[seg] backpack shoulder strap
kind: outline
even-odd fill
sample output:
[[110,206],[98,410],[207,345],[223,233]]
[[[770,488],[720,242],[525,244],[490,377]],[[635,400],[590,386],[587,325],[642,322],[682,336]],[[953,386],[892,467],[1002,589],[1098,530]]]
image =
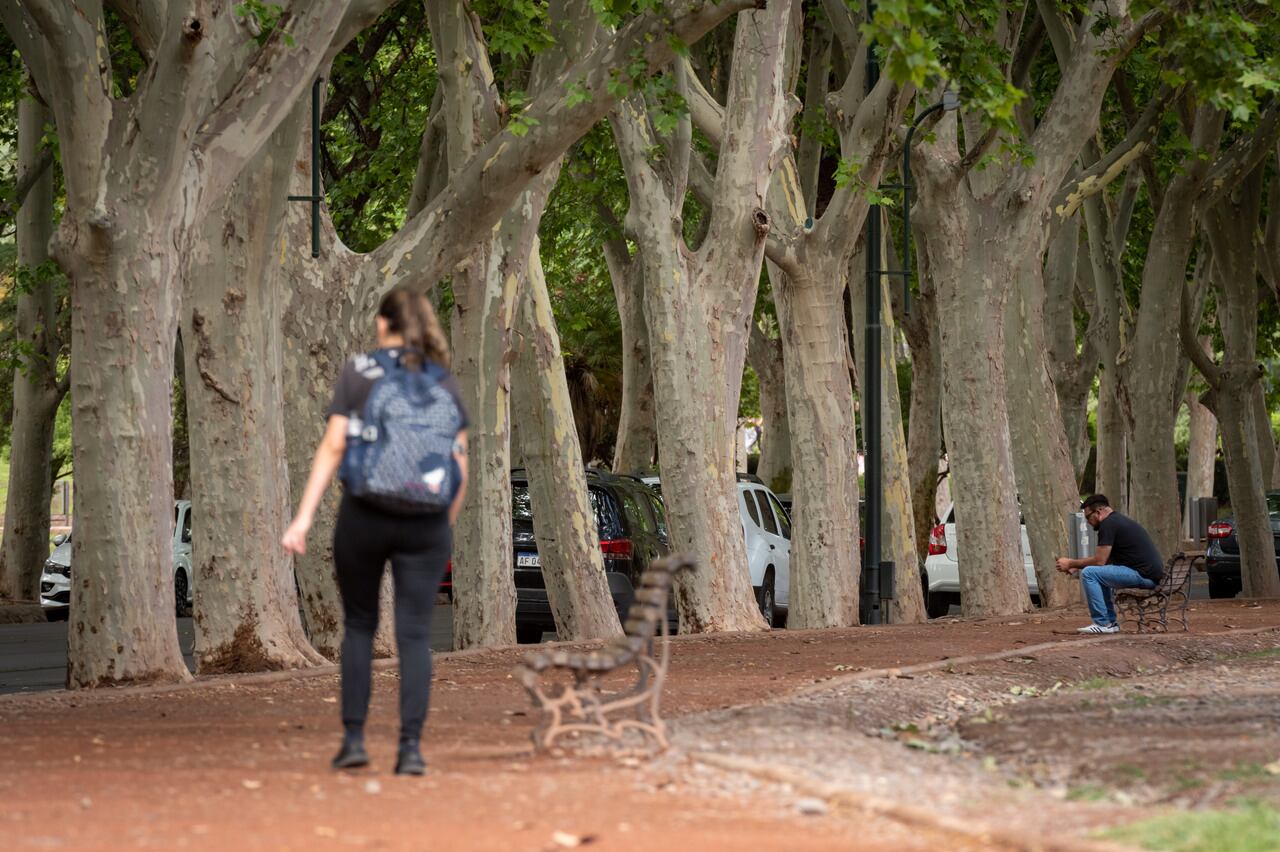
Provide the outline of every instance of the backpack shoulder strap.
[[385,350],[377,349],[368,354],[383,370],[385,375],[401,368],[400,367],[398,356],[393,356],[389,351]]

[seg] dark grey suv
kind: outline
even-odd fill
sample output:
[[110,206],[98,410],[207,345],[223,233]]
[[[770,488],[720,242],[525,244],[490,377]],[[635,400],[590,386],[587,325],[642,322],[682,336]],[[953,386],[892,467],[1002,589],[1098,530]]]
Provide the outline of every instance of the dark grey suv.
[[[621,620],[629,608],[641,573],[654,561],[670,553],[664,506],[657,494],[637,478],[589,469],[585,473],[590,501],[593,509],[608,582],[615,607]],[[518,642],[537,643],[544,633],[556,629],[548,600],[534,532],[532,507],[525,470],[512,471],[513,530],[513,564],[517,597],[516,625]]]
[[[1210,598],[1228,598],[1233,597],[1242,590],[1240,549],[1233,517],[1212,522],[1208,528],[1208,546],[1206,552],[1206,572],[1208,576]],[[1273,491],[1265,495],[1277,554],[1277,567],[1280,571],[1280,491]]]

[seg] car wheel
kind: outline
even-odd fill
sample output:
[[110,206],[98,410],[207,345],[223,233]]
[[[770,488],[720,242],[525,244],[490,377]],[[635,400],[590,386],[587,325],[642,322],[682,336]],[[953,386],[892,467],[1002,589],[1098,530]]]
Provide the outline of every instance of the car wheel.
[[1208,578],[1209,598],[1216,599],[1233,598],[1240,590],[1240,583],[1233,578],[1229,577],[1219,577],[1211,576]]
[[939,618],[948,615],[952,601],[950,593],[936,592],[929,592],[926,598],[927,602],[926,606],[927,614],[930,619]]
[[179,570],[175,572],[174,585],[175,612],[177,617],[184,617],[191,614],[191,609],[188,604],[189,588],[189,583],[185,571]]
[[772,572],[767,572],[764,583],[757,591],[757,600],[762,615],[768,625],[773,626],[775,617],[775,586]]
[[517,642],[521,644],[537,644],[541,642],[544,631],[542,625],[517,624],[516,629]]

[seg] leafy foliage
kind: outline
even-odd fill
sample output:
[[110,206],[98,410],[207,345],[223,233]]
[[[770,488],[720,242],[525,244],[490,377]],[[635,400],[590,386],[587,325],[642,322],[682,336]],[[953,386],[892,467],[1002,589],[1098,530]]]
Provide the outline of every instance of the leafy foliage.
[[419,158],[420,144],[438,79],[435,53],[431,45],[421,2],[399,2],[335,57],[324,111],[322,162],[326,193],[334,224],[344,241],[356,250],[367,251],[382,243],[402,225]]

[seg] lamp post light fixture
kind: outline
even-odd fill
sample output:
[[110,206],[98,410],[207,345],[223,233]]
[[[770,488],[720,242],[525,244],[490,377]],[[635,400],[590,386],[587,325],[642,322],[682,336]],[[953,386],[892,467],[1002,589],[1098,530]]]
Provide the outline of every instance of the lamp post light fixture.
[[[939,102],[931,106],[919,115],[908,129],[903,146],[902,183],[897,185],[881,185],[881,189],[902,189],[903,195],[902,270],[881,269],[881,216],[878,203],[873,202],[868,212],[865,235],[866,301],[863,400],[865,458],[864,477],[865,511],[865,563],[863,567],[863,623],[878,624],[884,622],[883,602],[894,598],[894,567],[892,562],[881,562],[883,485],[882,478],[882,371],[881,277],[885,275],[901,275],[903,283],[904,299],[909,298],[910,266],[910,213],[912,186],[910,167],[910,148],[915,131],[926,118],[939,111],[953,111],[961,105],[956,92],[946,91]],[[867,49],[866,92],[870,94],[880,77],[878,60],[874,49]],[[867,2],[868,21],[873,18],[875,10],[874,0]]]

